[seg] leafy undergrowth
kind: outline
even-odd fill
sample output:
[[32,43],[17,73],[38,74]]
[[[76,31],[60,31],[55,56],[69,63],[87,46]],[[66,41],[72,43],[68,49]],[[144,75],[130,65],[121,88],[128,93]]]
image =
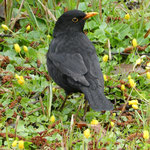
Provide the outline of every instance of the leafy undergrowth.
[[[52,150],[61,149],[73,149],[77,150],[81,149],[98,150],[122,150],[126,149],[131,150],[139,149],[146,150],[150,149],[149,129],[150,115],[150,109],[149,105],[150,101],[150,33],[150,17],[149,0],[138,2],[129,2],[106,0],[102,1],[102,18],[100,19],[101,13],[98,1],[68,1],[64,2],[58,1],[53,3],[50,1],[42,3],[39,1],[34,1],[29,0],[24,2],[21,7],[21,1],[13,1],[13,10],[12,21],[8,20],[9,17],[1,18],[1,24],[11,23],[8,26],[2,25],[0,29],[0,149],[48,149]],[[52,35],[55,22],[55,17],[58,18],[63,12],[77,7],[85,12],[95,11],[100,12],[99,15],[87,20],[85,27],[85,33],[95,45],[105,80],[105,94],[114,104],[114,110],[110,112],[96,112],[89,108],[85,116],[85,121],[83,121],[84,111],[84,95],[79,93],[69,97],[62,111],[60,109],[65,97],[64,91],[54,83],[48,75],[46,67],[46,60],[45,55],[48,50],[49,44],[52,39]]]

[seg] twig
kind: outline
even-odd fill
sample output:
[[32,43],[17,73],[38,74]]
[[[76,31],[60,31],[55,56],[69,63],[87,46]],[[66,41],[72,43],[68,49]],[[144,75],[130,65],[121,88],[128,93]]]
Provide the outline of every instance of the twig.
[[149,29],[144,36],[144,38],[147,38],[150,33],[150,29]]
[[74,126],[75,125],[74,120],[75,115],[73,114],[72,113],[70,125],[70,129],[69,142],[69,148],[73,147],[72,146],[72,138]]
[[110,40],[108,38],[108,43],[109,55],[109,60],[113,59],[112,58],[111,53],[110,43]]
[[139,93],[137,89],[134,90],[138,93],[136,94],[140,94],[138,95],[144,99],[143,101],[141,98],[141,101],[146,102],[148,105],[149,103],[149,101],[143,96],[141,96],[143,95]]
[[49,95],[48,108],[48,112],[47,110],[48,114],[48,118],[50,118],[51,114],[51,109],[53,96],[52,87],[52,83],[50,81],[49,91],[50,97]]
[[100,20],[102,20],[102,0],[99,0],[99,8]]
[[17,128],[20,117],[18,114],[16,121],[15,128],[15,139],[17,135]]
[[30,115],[35,112],[41,109],[41,107],[39,107],[35,109],[28,113],[27,112],[27,116]]
[[14,26],[20,15],[21,8],[23,7],[24,0],[22,0],[21,4],[19,8],[18,13],[16,17],[16,19],[15,17],[11,23],[11,30],[12,30]]
[[39,98],[42,109],[43,114],[45,115],[44,107],[41,95]]
[[[130,53],[126,53],[120,52],[122,53],[115,52],[111,52],[112,55],[120,54],[121,55],[130,55]],[[139,52],[140,57],[141,56],[145,55],[150,56],[150,53],[144,53],[140,54]],[[109,53],[107,51],[104,52]]]
[[28,103],[30,104],[35,104],[39,102],[41,100],[37,100],[35,101]]
[[[131,95],[133,91],[133,87],[132,89],[127,100],[122,109],[120,114],[117,119],[118,120],[119,120],[121,116],[125,110],[125,109],[127,105]],[[114,129],[114,128],[113,127],[113,129]]]
[[5,34],[0,34],[0,37],[12,37],[12,35],[8,34],[7,35]]

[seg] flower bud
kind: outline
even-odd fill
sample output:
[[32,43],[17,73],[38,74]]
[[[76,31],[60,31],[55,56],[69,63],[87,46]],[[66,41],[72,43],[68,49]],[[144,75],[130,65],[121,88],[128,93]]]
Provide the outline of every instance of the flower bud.
[[31,28],[29,24],[26,28],[27,31],[30,31]]
[[20,44],[14,44],[14,48],[17,53],[19,53],[21,50],[20,46],[18,45]]
[[105,74],[103,75],[104,81],[108,81],[107,76]]
[[19,146],[18,144],[19,149],[24,149],[24,141],[22,139],[20,142],[19,140]]
[[90,134],[90,129],[86,129],[83,134],[84,134],[84,137],[88,139],[91,135]]
[[25,81],[23,76],[20,76],[18,80],[18,82],[21,86],[22,85],[26,82]]
[[145,139],[149,139],[149,131],[148,130],[144,130],[143,133],[143,138]]
[[147,72],[147,78],[150,79],[150,72]]
[[135,49],[137,46],[137,40],[135,38],[132,40],[132,44]]
[[131,75],[128,75],[128,80],[132,79],[131,78]]
[[133,104],[132,107],[132,108],[137,109],[138,109],[138,105]]
[[16,147],[17,145],[17,140],[15,140],[14,142],[13,140],[12,147]]
[[9,29],[5,24],[2,24],[1,27],[6,31]]
[[125,85],[123,83],[121,86],[121,91],[124,91],[125,89]]
[[113,127],[115,123],[114,122],[110,122],[111,127]]
[[127,13],[124,18],[127,20],[131,19],[130,18],[130,17],[129,13]]
[[108,55],[104,55],[103,57],[103,61],[106,62],[108,61]]
[[55,121],[55,116],[53,114],[50,118],[50,122],[54,123]]
[[28,50],[27,46],[23,46],[23,48],[24,52],[28,52]]
[[129,79],[129,83],[132,88],[135,88],[136,86],[136,84],[133,79]]

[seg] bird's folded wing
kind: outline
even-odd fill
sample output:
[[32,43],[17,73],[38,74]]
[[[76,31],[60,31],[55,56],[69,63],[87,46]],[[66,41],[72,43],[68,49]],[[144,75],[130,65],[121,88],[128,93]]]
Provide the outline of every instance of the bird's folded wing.
[[87,73],[87,69],[85,65],[84,61],[82,57],[79,53],[72,54],[66,53],[68,54],[64,53],[65,54],[60,53],[62,54],[51,54],[51,59],[52,59],[55,66],[64,74],[70,77],[75,81],[80,83],[86,86],[89,86],[89,82],[86,79],[84,75]]

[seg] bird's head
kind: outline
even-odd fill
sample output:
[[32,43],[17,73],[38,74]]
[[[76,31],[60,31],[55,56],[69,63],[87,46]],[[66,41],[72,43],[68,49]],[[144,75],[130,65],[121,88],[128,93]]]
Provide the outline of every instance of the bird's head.
[[85,20],[93,16],[99,14],[96,12],[85,13],[79,10],[70,10],[72,11],[68,11],[64,13],[64,14],[59,17],[56,23],[54,30],[54,36],[56,36],[58,34],[65,32],[83,32],[83,28],[85,23]]

